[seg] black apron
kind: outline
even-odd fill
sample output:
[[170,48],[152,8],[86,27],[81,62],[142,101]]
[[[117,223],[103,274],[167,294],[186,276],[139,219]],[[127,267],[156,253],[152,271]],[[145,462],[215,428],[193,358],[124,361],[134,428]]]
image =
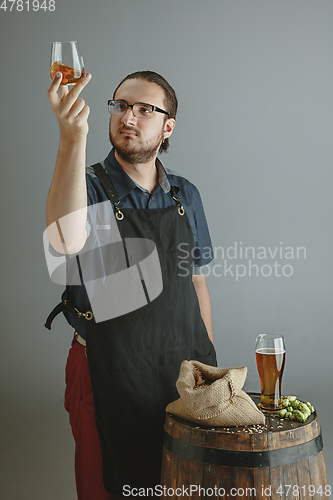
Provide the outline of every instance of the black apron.
[[108,176],[101,165],[97,164],[94,169],[114,206],[121,238],[147,238],[155,243],[159,257],[163,281],[163,291],[155,300],[137,310],[97,324],[94,317],[87,322],[86,350],[93,389],[96,423],[102,448],[104,484],[106,489],[113,494],[123,496],[123,486],[128,485],[132,488],[153,488],[160,483],[165,412],[166,405],[180,397],[175,386],[182,360],[194,359],[216,366],[216,354],[201,317],[198,300],[192,280],[192,268],[189,260],[186,273],[183,261],[181,271],[178,264],[184,258],[179,245],[184,243],[190,255],[194,244],[193,235],[189,220],[180,202],[176,187],[171,187],[170,195],[175,199],[175,204],[166,209],[121,209],[121,203]]

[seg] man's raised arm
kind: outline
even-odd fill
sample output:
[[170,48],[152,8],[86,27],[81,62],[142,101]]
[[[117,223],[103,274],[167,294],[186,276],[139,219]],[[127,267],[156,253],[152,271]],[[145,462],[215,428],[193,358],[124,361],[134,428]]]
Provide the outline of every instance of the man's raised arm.
[[[86,229],[87,199],[85,174],[86,154],[86,145],[88,130],[88,118],[90,109],[79,95],[92,76],[88,74],[69,91],[67,86],[61,86],[61,73],[59,77],[55,77],[48,89],[48,96],[52,109],[59,120],[60,130],[60,144],[54,174],[47,201],[46,211],[49,241],[57,252],[70,254],[77,253],[84,245],[86,238]],[[57,92],[59,88],[60,98]],[[66,217],[61,220],[59,225],[59,219]]]

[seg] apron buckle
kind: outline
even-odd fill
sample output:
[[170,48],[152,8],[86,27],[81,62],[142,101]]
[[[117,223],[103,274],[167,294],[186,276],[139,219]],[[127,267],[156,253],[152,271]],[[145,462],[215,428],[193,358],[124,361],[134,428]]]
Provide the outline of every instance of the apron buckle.
[[118,220],[122,220],[124,217],[124,215],[118,207],[118,204],[121,202],[119,201],[115,203],[114,202],[114,206],[116,210],[116,214],[115,215],[117,219]]
[[91,311],[87,311],[84,315],[84,313],[82,314],[85,318],[87,320],[91,320],[93,317],[93,313]]
[[185,213],[185,210],[180,202],[178,208],[178,212],[182,217]]
[[93,317],[93,315],[92,311],[88,311],[85,313],[81,312],[76,308],[70,305],[67,300],[63,300],[65,301],[63,302],[65,306],[74,311],[75,311],[78,316],[79,317],[83,316],[86,320],[91,320]]
[[86,320],[91,320],[93,316],[93,313],[90,311],[85,312],[87,313],[80,312],[78,309],[74,308],[74,309],[78,316],[79,317],[83,316]]
[[183,206],[180,202],[180,200],[181,198],[174,195],[172,195],[172,197],[176,202],[178,206],[178,211],[179,215],[183,216],[185,214],[185,210]]

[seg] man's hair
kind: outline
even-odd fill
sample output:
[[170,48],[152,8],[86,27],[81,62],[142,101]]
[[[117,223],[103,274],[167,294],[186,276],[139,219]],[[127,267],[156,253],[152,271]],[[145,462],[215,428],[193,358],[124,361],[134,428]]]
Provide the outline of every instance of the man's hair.
[[[127,80],[134,79],[139,79],[154,83],[160,86],[164,91],[165,98],[164,101],[165,109],[168,113],[170,118],[176,118],[177,110],[178,106],[178,102],[176,94],[174,90],[170,85],[162,76],[155,72],[151,71],[139,71],[128,75],[121,81],[115,90],[113,96],[113,100],[115,97],[115,95],[120,86]],[[167,151],[169,146],[169,138],[166,138],[164,142],[161,145],[160,149],[160,153]],[[165,121],[167,120],[167,116],[165,114]]]

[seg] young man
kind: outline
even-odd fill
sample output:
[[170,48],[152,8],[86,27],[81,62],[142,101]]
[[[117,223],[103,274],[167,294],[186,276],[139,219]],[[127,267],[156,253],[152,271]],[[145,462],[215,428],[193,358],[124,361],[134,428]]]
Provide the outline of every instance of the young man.
[[[75,465],[78,500],[109,500],[113,495],[126,496],[125,486],[132,488],[154,488],[160,481],[165,406],[179,396],[175,386],[181,362],[185,359],[198,359],[209,364],[217,364],[213,342],[210,300],[205,278],[199,269],[211,261],[211,242],[200,196],[196,187],[183,177],[163,167],[157,158],[158,152],[166,151],[175,125],[177,99],[174,90],[162,76],[149,70],[130,74],[120,83],[107,105],[111,114],[109,133],[113,148],[100,168],[85,168],[85,158],[89,108],[79,95],[92,76],[88,74],[69,93],[66,87],[60,87],[61,76],[56,75],[48,90],[49,101],[60,123],[60,143],[54,176],[47,201],[47,219],[49,240],[56,252],[67,254],[68,260],[78,266],[81,284],[67,287],[65,297],[67,318],[75,332],[66,367],[66,383],[65,406],[68,411],[76,445]],[[130,255],[130,241],[150,241],[157,250],[163,285],[161,293],[149,300],[150,289],[145,288],[146,304],[133,310],[124,307],[124,313],[97,322],[93,303],[88,298],[89,287],[85,279],[86,275],[106,282],[109,273],[105,270],[116,258],[111,245],[104,245],[113,225],[103,211],[106,207],[111,207],[117,218],[116,228],[124,245],[128,269],[134,261],[140,272],[137,285],[144,271],[143,257],[137,249]],[[119,300],[117,287],[110,286],[109,295],[104,292],[100,297],[111,307],[113,301]],[[119,307],[127,300],[125,288]],[[88,254],[93,254],[94,258],[89,260]]]

